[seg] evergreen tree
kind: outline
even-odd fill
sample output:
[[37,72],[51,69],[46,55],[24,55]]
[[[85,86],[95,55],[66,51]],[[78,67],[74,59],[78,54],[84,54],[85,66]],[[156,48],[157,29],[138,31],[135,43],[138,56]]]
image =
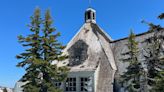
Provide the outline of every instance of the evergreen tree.
[[142,72],[142,66],[140,62],[138,60],[138,54],[139,50],[138,47],[138,43],[135,39],[135,35],[131,30],[131,32],[128,39],[128,44],[126,44],[128,48],[128,52],[123,53],[122,55],[127,56],[127,58],[121,59],[123,62],[128,62],[129,66],[127,67],[127,71],[122,74],[124,75],[121,75],[121,83],[123,83],[123,85],[125,88],[125,90],[128,90],[130,92],[140,92],[141,88],[139,87],[141,87],[140,83],[140,79]]
[[164,13],[162,13],[157,17],[160,19],[164,19]]
[[158,74],[158,76],[156,76],[155,81],[155,86],[153,86],[152,91],[153,92],[164,92],[164,69],[162,69]]
[[[148,90],[150,92],[161,92],[162,89],[163,91],[164,89],[162,85],[164,85],[164,83],[162,83],[164,80],[164,66],[163,68],[164,64],[164,60],[163,58],[164,52],[162,48],[162,45],[164,37],[161,30],[164,29],[159,25],[155,25],[152,23],[146,23],[150,26],[149,31],[151,32],[152,36],[144,40],[145,45],[146,45],[144,49],[145,53],[144,55],[145,61],[144,59],[145,64],[147,67],[147,72],[145,76],[147,79],[147,86],[149,87]],[[160,90],[158,90],[159,88]]]
[[[160,39],[163,41],[160,41],[160,45],[160,49],[162,49],[161,51],[162,55],[160,55],[159,60],[160,60],[159,65],[160,67],[159,72],[157,77],[156,75],[155,82],[155,86],[153,87],[153,91],[158,92],[164,92],[164,51],[163,50],[164,48],[162,48],[161,44],[162,46],[163,44],[163,42],[164,36],[160,34]],[[164,20],[164,13],[161,14],[157,17],[162,20],[163,18]],[[162,27],[157,28],[161,30],[160,31],[164,30],[164,28]]]
[[63,55],[62,54],[62,50],[63,50],[65,46],[58,42],[57,38],[60,36],[60,33],[57,33],[56,30],[52,25],[53,22],[49,10],[47,10],[45,14],[45,19],[41,18],[40,11],[40,10],[41,9],[37,8],[34,13],[34,14],[31,18],[31,23],[29,26],[28,24],[31,34],[26,37],[21,36],[23,35],[18,36],[18,41],[23,45],[21,46],[26,47],[26,51],[16,56],[18,60],[19,59],[22,60],[21,62],[17,64],[18,67],[22,67],[25,68],[26,72],[24,76],[22,77],[21,81],[25,82],[27,83],[23,86],[23,91],[26,92],[60,92],[60,91],[54,84],[55,81],[61,82],[64,81],[67,76],[68,69],[65,67],[57,67],[56,65],[52,65],[52,63],[54,60],[59,61],[63,60],[67,58],[67,56]]

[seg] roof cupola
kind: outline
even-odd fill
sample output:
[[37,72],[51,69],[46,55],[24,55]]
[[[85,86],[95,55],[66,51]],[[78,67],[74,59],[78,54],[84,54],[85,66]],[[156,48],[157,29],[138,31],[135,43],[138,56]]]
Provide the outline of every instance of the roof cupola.
[[88,23],[96,23],[96,11],[94,9],[90,8],[88,8],[85,12],[85,22]]

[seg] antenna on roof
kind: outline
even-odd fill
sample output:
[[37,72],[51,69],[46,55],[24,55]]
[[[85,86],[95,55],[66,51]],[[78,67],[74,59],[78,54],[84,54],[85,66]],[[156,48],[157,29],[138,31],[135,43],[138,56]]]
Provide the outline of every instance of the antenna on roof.
[[89,8],[91,8],[91,0],[89,0]]

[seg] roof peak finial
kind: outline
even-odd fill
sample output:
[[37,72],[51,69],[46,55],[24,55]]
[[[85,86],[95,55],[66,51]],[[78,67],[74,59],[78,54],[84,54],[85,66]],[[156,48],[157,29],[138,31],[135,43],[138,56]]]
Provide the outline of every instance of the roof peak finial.
[[89,0],[89,8],[91,8],[91,0]]

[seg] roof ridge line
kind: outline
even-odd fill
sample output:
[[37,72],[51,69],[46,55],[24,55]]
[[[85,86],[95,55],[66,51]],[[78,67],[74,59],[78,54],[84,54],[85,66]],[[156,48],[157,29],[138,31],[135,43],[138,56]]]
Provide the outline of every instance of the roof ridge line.
[[[104,48],[102,45],[100,38],[97,33],[96,33],[94,33],[97,32],[96,30],[95,32],[94,32],[93,28],[92,30],[93,32],[96,36],[97,37],[100,44],[102,50],[105,54],[105,55],[108,60],[110,65],[113,70],[117,70],[117,68],[115,62],[114,63],[115,65],[113,67],[110,61]],[[113,56],[113,51],[112,54]]]
[[[84,27],[85,27],[86,23],[82,25],[78,31],[77,33],[76,31],[76,33],[67,44],[66,46],[69,46],[70,43],[71,45],[71,43],[75,38],[81,31]],[[65,49],[66,49],[66,48],[65,47]]]

